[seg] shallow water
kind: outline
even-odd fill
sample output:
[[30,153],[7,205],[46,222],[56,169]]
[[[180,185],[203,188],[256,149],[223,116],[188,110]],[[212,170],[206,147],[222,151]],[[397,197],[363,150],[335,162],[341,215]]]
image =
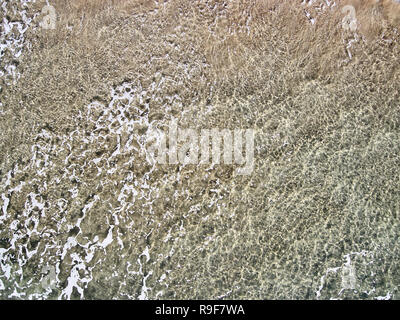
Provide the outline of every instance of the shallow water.
[[[361,298],[387,299],[398,298],[399,225],[397,221],[399,208],[393,199],[390,211],[360,194],[372,194],[372,184],[381,189],[389,188],[387,182],[371,173],[359,179],[362,169],[376,163],[398,175],[399,133],[382,131],[360,144],[357,150],[343,148],[346,142],[365,138],[347,132],[342,138],[343,145],[337,145],[334,133],[326,140],[333,145],[320,143],[303,153],[297,154],[292,150],[293,136],[286,134],[284,124],[274,133],[261,126],[256,133],[256,168],[250,176],[234,177],[230,166],[161,166],[148,163],[148,130],[161,130],[167,126],[170,119],[154,116],[151,101],[163,101],[166,114],[172,109],[183,110],[178,116],[183,126],[204,128],[222,108],[216,102],[202,106],[204,112],[196,119],[191,119],[198,101],[183,109],[180,91],[170,96],[162,95],[173,80],[159,73],[147,87],[140,81],[125,82],[110,89],[110,101],[93,100],[75,118],[74,131],[62,134],[50,125],[37,133],[29,160],[16,162],[11,171],[1,172],[0,197],[0,298],[5,299],[79,299],[108,298],[122,299],[207,298],[222,299],[263,298],[322,299]],[[21,11],[22,21],[10,23],[5,17],[2,24],[2,50],[6,47],[16,59],[29,47],[22,35],[32,20]],[[251,104],[251,112],[238,115],[254,122],[265,110],[252,105],[249,101],[236,102],[244,111]],[[268,163],[263,155],[268,145],[285,154],[283,163]],[[10,64],[1,72],[8,85],[18,80],[17,67]],[[196,66],[179,62],[176,66],[188,77],[197,72]],[[328,215],[316,206],[321,202],[334,202],[337,209]],[[319,94],[319,86],[310,83],[309,94]],[[317,194],[321,185],[329,185],[329,194]],[[20,31],[16,36],[9,36],[11,23]],[[291,192],[291,186],[304,183],[300,192]],[[343,118],[342,126],[353,125]]]

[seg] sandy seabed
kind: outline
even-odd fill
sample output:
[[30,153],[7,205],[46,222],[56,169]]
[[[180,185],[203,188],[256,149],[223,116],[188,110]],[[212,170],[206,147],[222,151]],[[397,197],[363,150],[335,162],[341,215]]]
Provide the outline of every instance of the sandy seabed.
[[[400,50],[396,8],[386,1],[376,6],[340,1],[234,1],[229,4],[218,0],[112,1],[49,1],[56,11],[56,29],[43,29],[45,1],[11,0],[0,5],[0,299],[398,299],[400,278],[400,99]],[[255,131],[254,169],[250,175],[235,176],[236,165],[153,165],[146,160],[147,130],[162,130],[174,119],[182,128],[205,129],[251,129]],[[342,7],[348,3],[356,8],[356,31],[344,29]]]

